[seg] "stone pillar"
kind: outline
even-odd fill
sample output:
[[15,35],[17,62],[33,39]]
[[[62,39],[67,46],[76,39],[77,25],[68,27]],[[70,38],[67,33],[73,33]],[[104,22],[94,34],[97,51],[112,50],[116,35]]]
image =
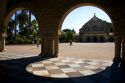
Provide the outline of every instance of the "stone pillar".
[[[54,36],[48,35],[50,36],[42,36],[41,40],[42,38],[41,45],[41,52],[40,56],[45,57],[57,57],[58,53],[58,36]],[[49,33],[48,32],[48,34],[49,34]],[[57,35],[58,35],[58,34],[57,33]]]
[[3,21],[5,13],[7,0],[0,0],[0,52],[4,51],[5,45],[5,37],[3,36],[6,36],[4,33]]
[[119,36],[115,36],[115,55],[113,61],[117,61],[120,60],[121,56],[121,37]]
[[6,8],[6,6],[7,0],[0,0],[0,23],[1,23],[4,17],[5,12]]
[[[36,17],[38,22],[39,28],[39,35],[41,38],[41,51],[40,56],[43,57],[57,57],[58,53],[58,28],[59,30],[58,26],[59,28],[58,24],[60,23],[60,20],[56,18],[54,13],[50,11],[54,11],[50,9],[52,8],[47,9],[47,10],[42,7],[43,8],[39,7],[41,8],[38,7],[39,11],[36,11],[36,15],[37,15]],[[49,5],[44,5],[48,8]]]
[[2,33],[0,33],[0,52],[3,52],[5,48],[5,36],[4,38]]
[[54,42],[54,57],[57,57],[58,56],[59,48],[59,42],[58,33],[56,37],[55,35]]
[[125,37],[122,37],[122,62],[125,66]]

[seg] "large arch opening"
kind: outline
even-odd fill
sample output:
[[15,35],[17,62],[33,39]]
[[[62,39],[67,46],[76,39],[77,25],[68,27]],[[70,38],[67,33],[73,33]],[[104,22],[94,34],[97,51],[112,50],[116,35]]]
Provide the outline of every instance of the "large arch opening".
[[17,8],[13,10],[12,10],[8,15],[5,21],[7,23],[5,23],[7,35],[6,42],[5,51],[7,52],[14,53],[22,55],[26,55],[24,57],[31,55],[39,55],[41,51],[41,46],[39,46],[40,44],[41,39],[40,38],[38,34],[39,30],[38,22],[37,21],[33,12],[30,10],[26,8]]
[[[114,42],[110,43],[107,42],[109,42],[108,39],[110,37],[109,34],[112,33],[113,33],[113,27],[114,29],[113,23],[110,18],[110,16],[107,12],[106,10],[99,6],[92,4],[83,4],[72,8],[65,14],[63,18],[62,17],[63,22],[61,21],[62,24],[60,24],[62,28],[60,30],[64,31],[67,27],[68,28],[72,30],[70,31],[77,30],[75,35],[76,38],[76,34],[77,35],[79,40],[78,40],[78,42],[75,42],[74,41],[72,46],[67,45],[70,43],[64,43],[64,42],[59,44],[60,46],[59,50],[60,56],[83,58],[94,59],[94,58],[97,59],[97,58],[101,60],[102,59],[107,59],[111,61],[113,61],[112,60],[114,56]],[[89,15],[89,11],[94,11],[94,9],[91,9],[91,7],[99,9],[99,12],[91,12],[90,17]],[[106,32],[108,32],[108,34],[104,32],[104,31],[108,25],[112,25],[112,30],[109,26]],[[79,10],[83,8],[83,9],[85,8],[88,7],[88,10],[81,14],[82,10]],[[97,23],[95,27],[93,24],[95,20],[96,20],[99,19],[98,23]],[[93,26],[93,28],[79,29],[81,28],[84,26],[84,27],[88,27],[88,24],[91,28]],[[105,14],[99,13],[101,14],[98,14],[100,11],[104,13]],[[97,26],[98,24],[100,25],[103,25],[98,27]],[[90,43],[88,43],[88,41],[93,41]],[[103,23],[102,24],[99,22],[103,21]],[[107,19],[103,19],[106,18],[108,18],[108,21]],[[85,19],[86,19],[86,21],[82,20]],[[105,16],[103,17],[105,18],[101,18],[101,17]],[[79,38],[83,38],[81,39],[79,39]],[[79,41],[80,40],[82,40],[83,41]],[[64,47],[65,49],[65,50],[63,49]],[[81,20],[81,25],[80,23]],[[103,26],[104,26],[105,27],[101,27]],[[103,38],[101,37],[104,36]],[[90,6],[90,10],[89,8]],[[95,36],[96,34],[96,38]],[[76,41],[76,39],[74,40]],[[108,47],[108,51],[107,49]],[[76,28],[77,26],[77,29]],[[79,30],[79,33],[78,31]],[[108,54],[105,54],[106,53]],[[87,56],[84,56],[85,55]]]
[[[61,29],[61,33],[73,32],[72,33],[73,36],[74,34],[76,39],[71,38],[67,37],[65,38],[70,42],[64,42],[62,43],[60,39],[59,42],[59,52],[61,57],[63,57],[67,58],[68,57],[77,59],[76,58],[80,59],[89,60],[91,61],[89,62],[96,63],[97,60],[101,61],[106,61],[110,62],[103,68],[105,69],[107,65],[108,66],[110,66],[114,57],[115,53],[114,48],[115,50],[115,46],[114,42],[110,42],[110,44],[108,39],[111,37],[109,36],[113,37],[113,27],[114,29],[113,23],[110,18],[107,12],[102,8],[98,6],[94,5],[87,6],[85,5],[75,7],[72,9],[67,12],[69,13],[65,13],[67,14],[63,16],[66,17],[61,19],[63,19],[63,23],[61,20],[62,25]],[[73,44],[71,46],[70,43],[72,39]],[[91,65],[93,66],[93,68],[98,66],[95,65]],[[99,11],[94,11],[95,9],[99,9]],[[85,11],[84,8],[87,8],[87,10]],[[83,9],[84,12],[82,12],[82,7]],[[64,34],[63,36],[62,34],[63,38],[64,38]],[[82,20],[85,19],[86,21]],[[112,33],[112,35],[109,34]],[[69,40],[68,40],[67,38],[69,38]],[[100,18],[103,17],[105,18]],[[107,18],[109,19],[104,19]],[[95,62],[92,61],[94,60]],[[91,10],[91,14],[90,12]],[[104,13],[101,13],[102,12]],[[110,26],[111,25],[113,26]],[[65,35],[66,36],[66,33]]]

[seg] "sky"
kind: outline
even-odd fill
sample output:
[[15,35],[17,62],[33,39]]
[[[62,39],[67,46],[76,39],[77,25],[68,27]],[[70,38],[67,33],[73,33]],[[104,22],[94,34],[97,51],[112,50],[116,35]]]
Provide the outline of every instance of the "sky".
[[78,33],[80,28],[94,16],[94,13],[96,13],[96,16],[99,18],[108,22],[111,22],[110,18],[103,10],[93,6],[84,6],[77,8],[70,12],[65,19],[62,25],[62,29],[61,27],[62,31],[64,29],[70,28],[68,29],[73,29],[77,32],[75,33]]

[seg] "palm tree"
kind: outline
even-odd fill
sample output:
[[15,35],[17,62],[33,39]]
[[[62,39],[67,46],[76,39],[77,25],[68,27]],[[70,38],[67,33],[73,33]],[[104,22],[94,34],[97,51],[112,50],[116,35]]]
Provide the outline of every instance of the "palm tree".
[[31,28],[31,19],[32,13],[29,9],[28,13],[29,11],[29,28]]
[[38,24],[36,20],[35,19],[31,22],[32,28],[32,35],[36,37],[38,33]]
[[[8,26],[8,31],[7,29],[8,33],[8,37],[10,40],[10,37],[13,38],[11,37],[16,38],[21,37],[21,38],[30,40],[31,37],[36,38],[38,38],[37,34],[38,36],[38,24],[36,20],[36,19],[31,20],[32,14],[32,12],[28,10],[26,10],[22,9],[24,10],[19,10],[14,13],[15,17],[13,18],[15,19],[11,18],[9,23]],[[17,25],[19,25],[19,32],[17,35]]]
[[15,24],[14,28],[15,38],[17,34],[17,25],[18,21],[17,16],[17,10],[15,13]]
[[19,34],[22,36],[28,36],[28,31],[29,33],[28,26],[29,22],[28,24],[29,20],[28,21],[29,17],[27,13],[29,11],[25,10],[21,10],[19,14],[18,15],[19,29]]
[[28,14],[28,27],[27,27],[29,30],[28,34],[31,36],[32,35],[31,32],[32,34],[31,30],[32,32],[32,27],[30,26],[32,26],[31,22],[32,24],[31,19],[32,13],[29,9]]
[[7,31],[8,35],[8,39],[12,39],[13,36],[14,38],[14,33],[13,33],[15,25],[15,20],[14,20],[11,18],[8,25]]

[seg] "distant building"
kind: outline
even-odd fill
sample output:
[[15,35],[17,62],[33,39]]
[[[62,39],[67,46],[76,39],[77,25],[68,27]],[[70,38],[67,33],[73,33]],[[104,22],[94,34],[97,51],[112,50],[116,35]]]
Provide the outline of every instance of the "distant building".
[[110,42],[114,41],[113,34],[113,28],[112,23],[109,23],[100,19],[94,14],[94,15],[88,22],[83,25],[83,26],[79,31],[79,41],[82,42]]

